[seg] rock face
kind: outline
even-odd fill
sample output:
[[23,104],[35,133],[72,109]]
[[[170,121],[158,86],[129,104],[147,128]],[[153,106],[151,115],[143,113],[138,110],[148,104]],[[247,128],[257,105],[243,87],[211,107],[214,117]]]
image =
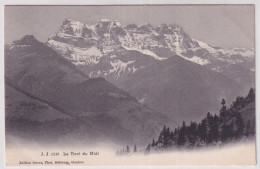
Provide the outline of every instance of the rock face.
[[44,138],[44,141],[50,141],[55,138],[60,139],[61,142],[75,138],[84,142],[93,142],[105,140],[120,144],[145,144],[148,138],[154,135],[161,127],[164,121],[167,120],[165,116],[139,103],[134,97],[110,83],[103,78],[90,78],[69,61],[65,59],[59,54],[47,45],[36,40],[33,36],[28,35],[20,40],[13,42],[5,51],[5,67],[6,97],[6,116],[7,134],[12,134],[35,140]]
[[119,86],[122,88],[126,88],[128,92],[137,97],[139,101],[148,105],[154,109],[164,113],[175,121],[175,124],[179,124],[182,120],[189,121],[198,121],[209,111],[219,110],[220,100],[225,97],[227,100],[231,100],[235,97],[236,93],[240,93],[240,86],[233,80],[219,73],[211,71],[201,66],[185,60],[176,55],[168,59],[152,65],[146,68],[145,70],[136,72],[135,75],[130,77]]
[[[242,66],[249,70],[254,71],[254,50],[252,49],[235,48],[231,49],[216,48],[191,37],[179,26],[170,24],[170,25],[163,24],[154,28],[149,24],[138,26],[131,24],[124,27],[117,21],[112,21],[104,19],[100,21],[95,25],[89,25],[70,19],[66,19],[56,34],[50,37],[47,43],[50,46],[72,62],[78,65],[92,66],[93,68],[85,71],[92,76],[102,76],[106,77],[112,74],[115,76],[119,76],[125,73],[133,73],[151,62],[162,60],[172,57],[173,55],[177,55],[187,60],[204,66],[216,72],[224,72],[228,67],[236,65]],[[126,58],[124,53],[131,53],[136,52],[132,55],[145,55],[149,57],[149,61],[146,60],[142,63],[133,56]],[[97,65],[103,65],[98,67]]]
[[112,21],[104,19],[99,21],[96,25],[89,25],[70,19],[66,19],[58,31],[48,39],[47,44],[65,58],[73,63],[90,77],[103,77],[120,88],[127,91],[141,102],[165,114],[166,116],[174,118],[176,121],[185,119],[190,120],[200,119],[205,115],[207,111],[217,111],[218,105],[216,105],[223,97],[228,100],[232,100],[238,95],[244,95],[250,87],[254,87],[254,49],[241,49],[237,48],[229,49],[217,48],[195,39],[189,36],[179,25],[169,24],[164,24],[154,27],[148,24],[138,26],[133,24],[123,26],[117,21]]

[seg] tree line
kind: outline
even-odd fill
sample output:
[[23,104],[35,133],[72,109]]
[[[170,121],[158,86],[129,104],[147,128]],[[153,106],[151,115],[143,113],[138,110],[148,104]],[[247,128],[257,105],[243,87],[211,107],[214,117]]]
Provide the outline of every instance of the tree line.
[[221,108],[219,112],[219,115],[215,114],[214,115],[209,112],[207,113],[206,117],[202,119],[200,123],[194,122],[192,120],[188,126],[184,120],[181,126],[179,126],[172,131],[169,127],[164,126],[157,140],[153,139],[151,143],[149,143],[145,151],[148,152],[152,149],[159,149],[171,147],[182,148],[191,148],[199,146],[212,145],[219,145],[226,142],[235,141],[244,137],[249,137],[255,135],[255,115],[247,120],[242,117],[240,110],[244,108],[251,103],[255,103],[255,91],[252,87],[246,97],[237,97],[235,101],[227,108],[225,99],[222,99],[221,104]]
[[127,144],[126,148],[123,148],[117,151],[116,154],[117,155],[127,155],[131,153],[136,153],[137,151],[137,147],[138,146],[134,145],[133,150],[132,152],[131,149]]

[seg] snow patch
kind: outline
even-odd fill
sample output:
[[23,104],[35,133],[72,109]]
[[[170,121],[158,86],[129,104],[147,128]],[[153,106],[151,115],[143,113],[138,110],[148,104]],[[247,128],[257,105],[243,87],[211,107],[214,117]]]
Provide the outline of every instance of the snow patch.
[[112,22],[108,19],[101,19],[100,22]]
[[175,53],[180,56],[183,56],[181,54],[180,41],[179,43],[180,39],[179,35],[175,32],[174,33],[174,34],[176,38],[176,42],[174,42],[174,46],[177,47],[175,49]]
[[112,55],[110,56],[111,60],[112,58],[116,58],[118,56],[114,55]]
[[134,74],[137,70],[137,68],[133,67],[133,72]]
[[217,51],[215,49],[211,47],[207,44],[198,40],[192,39],[195,41],[197,41],[200,47],[203,48],[207,49],[210,53],[213,53]]
[[129,65],[135,62],[135,61],[122,62],[121,60],[117,60],[113,61],[110,61],[110,63],[113,68],[114,69],[109,70],[109,73],[108,74],[117,72],[117,77],[121,76],[120,75],[120,73],[125,72],[127,67],[129,66],[127,65]]
[[231,49],[220,49],[216,51],[222,52],[224,55],[241,55],[241,56],[249,59],[253,59],[254,57],[254,50],[242,49],[235,48]]
[[49,45],[60,53],[64,55],[68,55],[70,56],[66,57],[67,59],[72,60],[74,64],[79,65],[83,64],[84,65],[91,65],[96,64],[98,63],[100,58],[103,56],[101,52],[94,46],[93,46],[89,48],[81,48],[70,45],[62,42],[58,42],[53,40],[49,40],[48,43]]
[[121,23],[116,20],[115,19],[114,23],[117,27],[121,27],[122,26]]
[[188,60],[195,63],[202,65],[205,65],[210,63],[211,62],[205,59],[199,58],[201,57],[193,56],[193,57],[188,59],[187,57],[187,61]]
[[144,97],[138,100],[139,103],[144,104],[146,99],[146,95],[147,96],[145,93]]

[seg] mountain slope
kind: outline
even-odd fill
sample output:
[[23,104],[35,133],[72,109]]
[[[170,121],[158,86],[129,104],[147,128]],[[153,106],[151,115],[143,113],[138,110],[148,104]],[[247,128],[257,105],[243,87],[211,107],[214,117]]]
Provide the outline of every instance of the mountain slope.
[[[103,108],[99,105],[105,103],[99,100],[109,97],[111,102],[115,101],[119,98],[123,100],[135,100],[130,95],[118,89],[101,78],[93,79],[89,79],[84,73],[79,70],[71,63],[60,56],[54,51],[45,45],[27,36],[25,36],[21,41],[28,40],[33,42],[32,46],[27,43],[22,44],[29,46],[20,47],[20,43],[15,42],[10,51],[6,51],[6,73],[7,80],[33,95],[55,103],[61,107],[70,111],[80,110],[93,111],[91,107],[96,106],[96,108]],[[113,92],[118,95],[118,97],[113,97]],[[104,107],[104,110],[110,110]],[[107,104],[112,106],[112,104],[106,103]],[[92,104],[88,103],[92,102]]]
[[6,106],[6,113],[5,115],[7,119],[14,118],[20,118],[27,119],[32,121],[36,120],[41,122],[50,121],[58,119],[71,119],[71,116],[65,114],[54,108],[46,103],[43,102],[21,92],[17,90],[11,86],[7,84],[6,84],[5,88],[6,92],[5,100]]
[[[149,24],[145,24],[139,26],[132,24],[125,26],[121,25],[118,21],[112,21],[104,19],[99,21],[96,25],[89,25],[70,19],[66,19],[58,31],[48,39],[47,44],[65,58],[73,63],[90,77],[103,77],[113,84],[127,91],[141,102],[162,112],[171,117],[183,119],[194,118],[198,119],[203,116],[200,113],[210,110],[216,111],[218,107],[214,104],[223,97],[230,101],[237,95],[244,95],[250,87],[254,87],[255,83],[254,62],[254,49],[226,49],[214,47],[191,37],[178,25],[172,24],[164,24],[154,27]],[[200,99],[196,98],[201,95]]]
[[202,118],[209,110],[212,111],[218,110],[218,106],[214,103],[220,102],[221,98],[225,98],[228,100],[234,99],[237,93],[241,93],[241,87],[233,80],[219,73],[214,72],[194,63],[186,61],[178,56],[174,56],[166,60],[159,62],[145,68],[118,85],[126,90],[141,101],[156,110],[159,110],[176,121],[183,120],[197,120]]
[[214,115],[208,112],[207,116],[202,119],[200,123],[194,122],[186,123],[188,122],[183,121],[182,125],[175,128],[174,132],[164,126],[164,127],[156,141],[153,138],[152,144],[149,143],[146,150],[147,152],[154,151],[162,151],[168,149],[174,150],[181,148],[194,148],[208,145],[209,146],[219,146],[224,143],[233,144],[231,143],[239,142],[244,143],[250,140],[255,140],[255,119],[256,115],[255,108],[255,91],[252,87],[246,97],[237,97],[235,101],[228,108],[226,105],[224,100],[221,101],[222,107],[218,115],[216,114]]
[[[37,121],[39,132],[34,134],[37,136],[43,132],[45,137],[47,130],[52,131],[51,126],[61,124],[62,128],[69,128],[64,137],[75,138],[80,140],[89,139],[95,140],[103,138],[111,141],[115,141],[121,144],[137,142],[136,143],[140,144],[144,143],[149,136],[153,135],[158,128],[166,118],[159,113],[153,111],[147,107],[142,105],[133,97],[113,85],[102,78],[90,78],[87,76],[74,65],[65,59],[56,52],[46,45],[36,40],[33,36],[28,35],[18,41],[13,42],[11,46],[5,50],[5,69],[6,83],[25,93],[32,98],[39,98],[39,100],[50,105],[56,109],[61,111],[64,115],[68,115],[73,119],[65,120],[59,118],[57,124],[54,120],[50,122],[42,124],[39,119],[34,119]],[[10,91],[6,87],[6,93],[8,97]],[[53,129],[53,135],[55,135],[55,129]],[[27,112],[34,114],[34,111]],[[69,126],[63,125],[70,124]]]

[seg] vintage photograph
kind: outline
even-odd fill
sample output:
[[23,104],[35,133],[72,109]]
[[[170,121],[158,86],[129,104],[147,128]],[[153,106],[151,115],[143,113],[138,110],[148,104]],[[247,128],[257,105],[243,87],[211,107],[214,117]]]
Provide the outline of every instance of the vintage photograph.
[[143,5],[35,6],[19,6],[6,5],[4,9],[4,74],[5,96],[5,166],[202,166],[256,166],[256,158],[255,65],[255,5]]

